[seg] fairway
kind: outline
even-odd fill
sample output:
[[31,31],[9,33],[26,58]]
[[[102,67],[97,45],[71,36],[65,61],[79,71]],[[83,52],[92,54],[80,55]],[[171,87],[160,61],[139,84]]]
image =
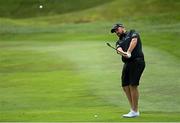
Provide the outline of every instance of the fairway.
[[[150,47],[143,47],[146,55],[147,66],[142,78],[140,89],[141,93],[140,100],[140,110],[142,114],[140,118],[130,119],[122,119],[121,115],[129,110],[128,104],[120,86],[120,72],[122,65],[120,58],[113,50],[106,46],[105,42],[93,41],[88,41],[84,42],[80,41],[72,42],[42,42],[34,41],[26,43],[21,41],[16,41],[12,42],[1,42],[1,51],[0,56],[2,57],[0,66],[1,70],[0,96],[1,100],[0,119],[2,121],[179,121],[179,116],[180,108],[179,103],[180,97],[174,98],[180,91],[179,89],[180,85],[178,77],[180,73],[178,69],[179,65],[178,60],[173,56],[169,54]],[[161,57],[165,55],[167,57]]]
[[[88,0],[54,0],[50,1],[40,0],[31,0],[27,1],[23,0],[1,0],[0,3],[0,96],[0,122],[83,122],[180,122],[180,51],[180,0],[146,0],[142,1],[136,0]],[[123,114],[129,112],[130,108],[126,97],[121,86],[121,72],[123,65],[121,58],[113,49],[109,48],[106,44],[108,41],[114,47],[117,40],[117,36],[109,32],[114,23],[121,23],[125,26],[127,30],[134,29],[140,34],[143,46],[143,51],[145,55],[146,67],[141,79],[139,88],[140,94],[139,107],[140,113],[140,117],[130,119],[122,118]]]

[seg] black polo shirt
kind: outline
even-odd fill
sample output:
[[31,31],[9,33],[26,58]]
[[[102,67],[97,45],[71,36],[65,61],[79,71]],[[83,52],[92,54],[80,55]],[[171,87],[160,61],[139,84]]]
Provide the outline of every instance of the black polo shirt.
[[128,49],[131,41],[133,38],[137,38],[137,43],[131,54],[131,57],[129,58],[125,58],[127,57],[122,56],[122,61],[126,63],[126,62],[130,62],[138,58],[142,58],[144,61],[144,55],[142,49],[142,45],[140,37],[138,33],[133,30],[132,30],[128,32],[127,31],[124,35],[123,33],[119,38],[119,39],[116,43],[116,48],[117,48],[121,47],[123,50],[123,51],[127,52]]

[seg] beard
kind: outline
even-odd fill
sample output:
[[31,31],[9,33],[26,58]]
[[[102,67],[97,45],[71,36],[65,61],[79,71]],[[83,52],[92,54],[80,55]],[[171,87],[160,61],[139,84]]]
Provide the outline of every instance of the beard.
[[121,33],[116,33],[116,34],[119,38],[121,35]]
[[121,37],[125,36],[125,33],[124,32],[120,33],[117,33],[118,38],[119,37]]

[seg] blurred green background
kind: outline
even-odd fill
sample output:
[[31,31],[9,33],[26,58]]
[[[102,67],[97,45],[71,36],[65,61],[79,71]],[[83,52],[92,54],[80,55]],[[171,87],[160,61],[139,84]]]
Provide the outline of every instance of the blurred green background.
[[[180,0],[146,0],[142,1],[138,0],[44,0],[1,0],[0,3],[0,121],[53,121],[102,122],[118,122],[122,121],[133,122],[160,121],[164,122],[173,121],[180,121],[180,77],[179,79],[180,71],[180,35]],[[120,57],[112,50],[106,46],[106,42],[110,42],[111,44],[115,44],[117,37],[109,32],[114,23],[122,23],[126,26],[127,30],[134,29],[141,34],[146,63],[146,68],[141,79],[140,92],[140,108],[141,116],[133,119],[126,119],[122,118],[122,114],[129,112],[128,102],[121,88],[120,75],[121,75],[122,63]]]

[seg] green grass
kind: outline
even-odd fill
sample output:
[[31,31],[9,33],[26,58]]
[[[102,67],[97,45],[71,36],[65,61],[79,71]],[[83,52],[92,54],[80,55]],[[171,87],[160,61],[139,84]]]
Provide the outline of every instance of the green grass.
[[[80,11],[100,5],[110,2],[107,0],[102,0],[104,1],[98,0],[92,0],[88,1],[80,0],[73,1],[75,0],[54,0],[50,1],[42,0],[26,0],[28,1],[20,0],[15,0],[17,1],[11,0],[8,0],[4,1],[0,1],[0,11],[1,11],[0,15],[1,17],[16,18],[25,18],[34,17],[51,15],[62,14],[68,13],[76,11]],[[43,7],[41,10],[39,7],[41,4]],[[82,6],[79,6],[80,5]]]
[[[100,21],[112,22],[123,21],[141,21],[142,23],[146,22],[155,24],[164,23],[175,23],[179,22],[180,18],[179,10],[180,0],[144,0],[143,2],[138,0],[133,0],[129,1],[125,0],[112,0],[111,2],[107,0],[93,0],[89,1],[79,0],[61,0],[45,1],[43,0],[38,2],[34,0],[29,1],[17,0],[16,1],[12,0],[5,1],[0,1],[0,8],[1,12],[0,17],[2,23],[4,18],[16,18],[16,20],[20,20],[20,24],[31,24],[36,25],[43,24],[47,24],[51,25],[63,23],[84,23]],[[42,9],[38,8],[41,3],[45,3],[45,7]],[[24,22],[17,18],[24,18]]]
[[[0,96],[1,110],[0,112],[1,116],[0,120],[3,121],[179,121],[179,114],[180,108],[179,103],[180,97],[173,98],[179,93],[179,82],[178,78],[180,71],[176,69],[179,65],[178,60],[173,56],[165,52],[149,47],[145,47],[144,50],[146,55],[147,67],[142,78],[142,83],[140,87],[141,94],[140,103],[140,107],[142,114],[141,118],[129,119],[122,119],[121,115],[129,110],[127,100],[121,89],[119,79],[120,79],[119,75],[122,65],[118,56],[112,50],[105,46],[105,42],[95,41],[88,41],[84,42],[80,41],[72,42],[34,42],[34,41],[26,43],[22,41],[6,42],[0,42],[2,47],[0,55],[2,57],[1,61],[1,85],[0,83],[1,91]],[[97,114],[98,118],[93,117]]]
[[[40,1],[7,0],[5,1],[0,1],[0,73],[0,121],[96,121],[117,122],[121,121],[130,122],[160,121],[163,122],[176,121],[180,122],[179,113],[180,115],[180,81],[179,77],[180,71],[180,49],[179,37],[180,31],[179,0],[147,0],[143,1],[133,0],[129,1],[125,0],[114,0],[110,2],[107,0],[103,1],[97,0],[86,1],[82,0],[68,0]],[[141,117],[133,119],[125,119],[121,117],[123,113],[127,113],[129,110],[128,102],[120,86],[120,75],[122,67],[122,63],[119,56],[104,43],[109,42],[114,44],[117,39],[110,31],[112,24],[119,21],[124,23],[128,29],[136,29],[141,35],[146,62],[146,68],[141,79],[140,92],[140,105]],[[40,4],[45,5],[43,9],[38,8]],[[93,116],[98,114],[98,118]]]
[[[141,117],[133,119],[124,119],[120,116],[129,110],[127,100],[120,86],[120,71],[122,68],[122,64],[118,55],[117,55],[105,45],[106,41],[111,41],[116,39],[115,35],[110,35],[109,30],[111,23],[97,23],[59,25],[55,26],[41,26],[35,27],[30,25],[7,28],[6,34],[1,27],[1,41],[0,45],[1,49],[0,56],[1,57],[0,64],[1,81],[0,86],[0,121],[130,121],[180,121],[179,116],[180,110],[179,103],[180,99],[178,95],[180,90],[179,69],[180,54],[178,41],[179,27],[179,23],[168,25],[169,31],[164,23],[157,26],[145,25],[139,22],[133,23],[125,23],[131,27],[135,28],[141,33],[145,54],[147,66],[142,78],[140,89],[141,93],[140,104]],[[98,118],[93,117],[97,114]],[[166,36],[162,34],[167,33]]]

